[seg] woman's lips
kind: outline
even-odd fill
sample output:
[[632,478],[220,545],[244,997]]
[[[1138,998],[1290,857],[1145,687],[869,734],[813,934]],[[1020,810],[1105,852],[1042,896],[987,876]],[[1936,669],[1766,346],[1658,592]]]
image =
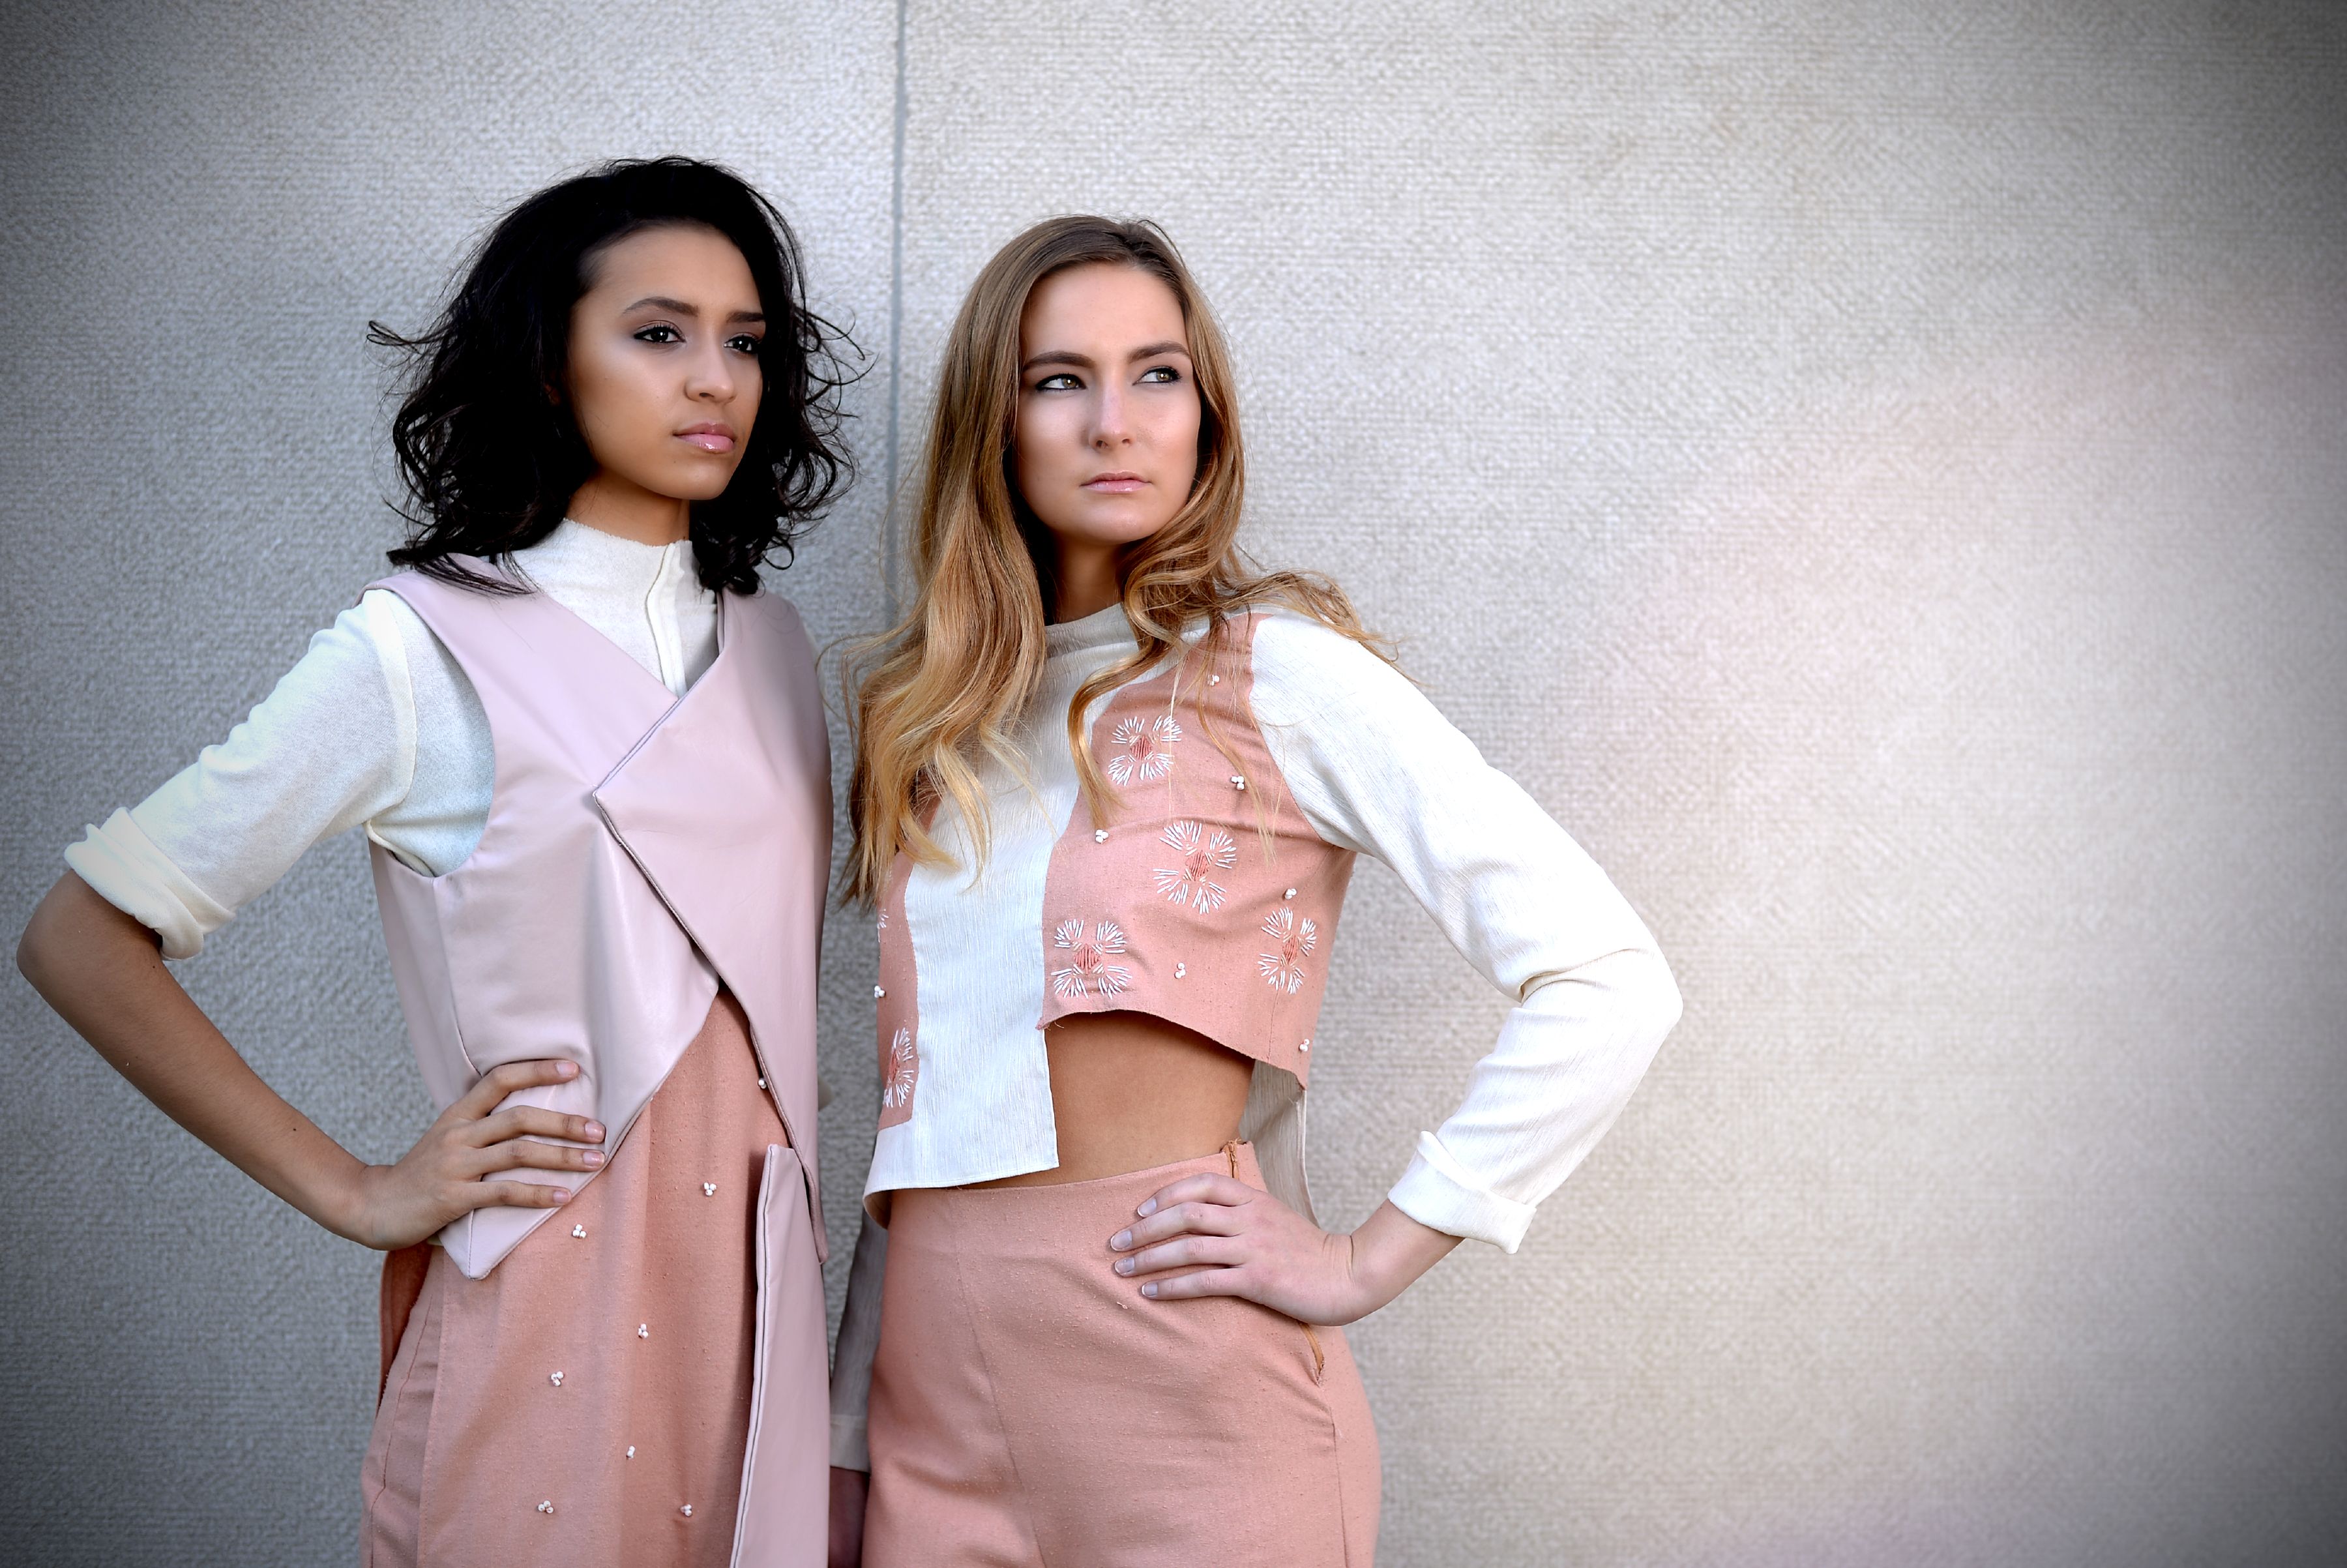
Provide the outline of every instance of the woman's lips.
[[1135,475],[1121,473],[1101,475],[1085,482],[1081,487],[1095,493],[1112,494],[1127,494],[1134,492],[1144,487],[1148,482]]
[[730,429],[718,425],[700,425],[678,433],[680,438],[703,451],[717,454],[732,452],[736,444],[735,436]]

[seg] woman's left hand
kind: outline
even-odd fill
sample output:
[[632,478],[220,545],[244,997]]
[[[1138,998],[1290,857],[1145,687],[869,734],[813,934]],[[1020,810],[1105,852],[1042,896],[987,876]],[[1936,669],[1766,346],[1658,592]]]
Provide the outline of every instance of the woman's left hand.
[[1189,1274],[1140,1283],[1141,1295],[1160,1301],[1212,1296],[1236,1296],[1307,1323],[1343,1326],[1385,1306],[1456,1245],[1459,1238],[1421,1225],[1386,1202],[1353,1234],[1325,1232],[1277,1199],[1233,1177],[1202,1173],[1170,1184],[1139,1206],[1135,1224],[1109,1239],[1117,1274],[1137,1278],[1172,1268],[1203,1266]]

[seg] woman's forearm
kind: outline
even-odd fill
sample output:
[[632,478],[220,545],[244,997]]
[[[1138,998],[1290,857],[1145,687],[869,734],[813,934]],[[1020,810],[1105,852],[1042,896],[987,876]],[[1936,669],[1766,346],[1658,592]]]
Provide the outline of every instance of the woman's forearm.
[[1410,1217],[1389,1202],[1384,1202],[1350,1236],[1350,1274],[1366,1304],[1356,1316],[1365,1316],[1390,1303],[1459,1245],[1460,1238],[1432,1228]]
[[137,1089],[172,1119],[266,1188],[329,1230],[350,1237],[354,1193],[364,1165],[263,1082],[168,971],[152,934],[68,872],[44,897],[26,928],[18,948],[18,967],[45,999]]

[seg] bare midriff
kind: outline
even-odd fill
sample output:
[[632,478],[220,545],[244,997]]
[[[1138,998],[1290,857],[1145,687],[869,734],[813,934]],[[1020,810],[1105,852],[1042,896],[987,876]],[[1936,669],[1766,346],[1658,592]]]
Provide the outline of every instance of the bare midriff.
[[1116,1175],[1212,1154],[1237,1135],[1252,1078],[1253,1061],[1194,1030],[1147,1013],[1121,1011],[1063,1017],[1045,1029],[1060,1163],[1055,1167],[971,1185],[979,1188],[1059,1184]]

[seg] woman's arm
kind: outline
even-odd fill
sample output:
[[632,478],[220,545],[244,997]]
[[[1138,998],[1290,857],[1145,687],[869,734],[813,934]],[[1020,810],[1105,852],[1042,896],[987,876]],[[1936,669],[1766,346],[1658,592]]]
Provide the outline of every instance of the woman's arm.
[[873,1361],[878,1341],[887,1233],[867,1214],[862,1219],[855,1248],[834,1360],[831,1390],[830,1568],[858,1568],[870,1463],[866,1432],[866,1417]]
[[168,1115],[269,1190],[334,1234],[386,1251],[424,1240],[466,1212],[490,1204],[549,1207],[568,1200],[567,1189],[481,1179],[517,1167],[587,1171],[601,1163],[600,1152],[520,1139],[525,1134],[593,1144],[603,1141],[600,1124],[534,1108],[494,1112],[498,1102],[518,1089],[565,1081],[578,1071],[569,1061],[529,1061],[495,1069],[440,1117],[409,1153],[394,1166],[369,1166],[338,1144],[261,1081],[167,971],[154,934],[68,873],[44,897],[19,942],[18,967],[37,990],[111,1065]]
[[1534,1211],[1611,1125],[1679,1013],[1679,997],[1649,933],[1599,868],[1522,790],[1491,766],[1409,681],[1349,641],[1319,626],[1282,615],[1258,623],[1254,648],[1255,709],[1296,804],[1327,841],[1373,855],[1393,869],[1470,963],[1517,1002],[1453,1114],[1419,1145],[1385,1204],[1352,1236],[1327,1235],[1268,1197],[1223,1178],[1193,1178],[1155,1195],[1157,1209],[1112,1240],[1120,1272],[1142,1275],[1190,1263],[1221,1266],[1157,1285],[1156,1296],[1236,1293],[1313,1321],[1312,1313],[1376,1309],[1426,1270],[1456,1238],[1473,1237],[1515,1251]]

